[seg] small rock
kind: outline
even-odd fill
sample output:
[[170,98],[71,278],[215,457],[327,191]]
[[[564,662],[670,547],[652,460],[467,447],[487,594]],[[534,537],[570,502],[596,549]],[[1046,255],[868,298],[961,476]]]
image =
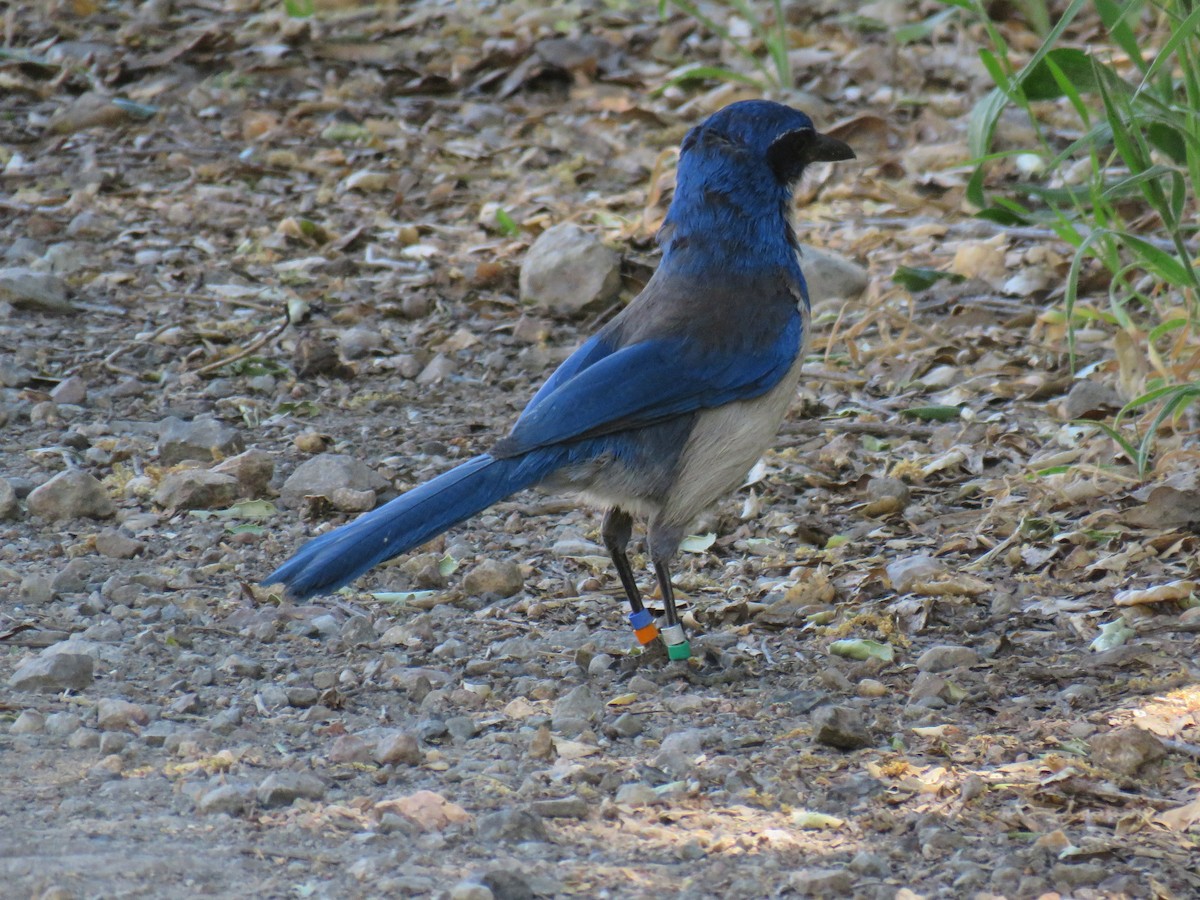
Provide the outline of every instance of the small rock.
[[332,489],[328,497],[333,506],[340,511],[351,513],[359,513],[369,511],[377,505],[378,499],[375,490],[357,490],[345,487]]
[[490,595],[507,598],[519,592],[524,587],[524,578],[520,567],[515,561],[486,559],[466,573],[463,582],[463,589],[470,595],[475,597]]
[[303,508],[307,497],[318,496],[332,500],[332,493],[339,488],[348,488],[361,491],[372,490],[379,492],[389,489],[389,483],[376,472],[354,457],[338,454],[322,454],[302,463],[283,484],[280,493],[281,503],[290,508]]
[[853,750],[868,746],[873,742],[858,712],[846,707],[827,705],[815,709],[811,717],[814,738],[817,742],[843,750]]
[[89,686],[94,679],[94,662],[91,656],[71,653],[58,653],[51,655],[38,657],[20,666],[9,679],[8,685],[15,690],[28,690],[57,692],[69,689],[81,690]]
[[100,752],[104,754],[115,754],[123,752],[128,744],[129,739],[127,735],[117,732],[106,732],[101,735],[99,747]]
[[848,865],[848,869],[858,875],[876,878],[886,877],[890,873],[890,868],[885,858],[877,854],[862,849],[853,857]]
[[648,785],[641,783],[628,783],[620,786],[617,791],[615,797],[616,803],[629,806],[646,806],[654,804],[659,798],[657,793]]
[[71,376],[64,379],[50,391],[51,399],[57,404],[80,405],[87,399],[87,384],[77,376]]
[[683,777],[693,772],[696,766],[696,758],[701,754],[706,733],[703,729],[692,728],[675,732],[665,737],[655,758],[655,765],[678,777]]
[[520,270],[519,283],[521,301],[562,316],[578,316],[590,307],[600,307],[614,300],[621,289],[620,256],[593,235],[570,223],[562,223],[544,231],[529,249]]
[[416,737],[406,732],[392,731],[382,736],[374,748],[373,755],[374,760],[382,765],[405,765],[412,766],[419,765],[423,759],[423,755]]
[[343,357],[350,360],[362,358],[381,348],[384,342],[383,335],[375,328],[355,327],[345,330],[338,335],[338,347]]
[[612,724],[612,730],[618,735],[622,737],[635,737],[642,733],[644,727],[643,722],[643,717],[630,713],[622,713]]
[[257,790],[257,799],[261,805],[267,808],[290,805],[295,799],[319,800],[324,797],[327,789],[323,781],[314,775],[298,772],[284,771],[270,775],[262,781]]
[[328,758],[333,763],[345,764],[368,763],[371,758],[371,750],[366,741],[356,735],[344,734],[335,739],[329,751]]
[[0,521],[15,519],[19,513],[19,501],[16,491],[13,486],[7,479],[0,477]]
[[45,731],[45,717],[39,712],[32,710],[24,710],[15,719],[9,729],[11,734],[37,734]]
[[533,900],[540,896],[563,896],[568,892],[560,885],[555,885],[542,878],[536,889],[532,878],[528,879],[524,876],[507,868],[496,868],[481,875],[479,881],[490,889],[493,893],[495,900]]
[[257,661],[238,654],[230,654],[220,665],[220,670],[239,677],[257,678],[262,675],[263,667],[261,663]]
[[851,895],[855,881],[850,873],[844,869],[826,868],[804,868],[791,873],[788,883],[793,890],[804,896],[833,897]]
[[110,755],[105,757],[89,769],[88,773],[90,777],[99,780],[112,780],[120,777],[123,770],[124,760],[118,755]]
[[254,794],[251,788],[245,785],[225,784],[212,789],[201,796],[196,805],[199,812],[205,814],[212,814],[223,813],[231,815],[240,815],[246,811],[253,802]]
[[162,508],[170,510],[211,509],[228,507],[234,503],[239,493],[239,485],[235,476],[202,469],[190,469],[170,474],[163,478],[154,496],[155,503]]
[[445,354],[439,353],[425,365],[416,377],[417,384],[433,384],[441,381],[454,374],[457,370],[457,365],[453,359]]
[[57,594],[78,593],[87,590],[89,580],[91,576],[91,566],[89,560],[77,557],[68,561],[66,565],[54,576],[52,583],[54,590]]
[[237,480],[239,487],[239,496],[250,498],[260,497],[265,494],[270,481],[274,474],[274,458],[263,450],[251,449],[223,460],[212,468],[213,472],[232,476]]
[[868,516],[877,517],[889,515],[903,511],[910,499],[909,487],[900,479],[889,477],[876,477],[870,479],[866,489],[867,502],[861,511]]
[[308,687],[291,687],[285,689],[288,704],[293,707],[300,708],[307,708],[311,707],[317,703],[320,697],[320,693],[316,688]]
[[82,718],[75,713],[67,711],[53,713],[46,717],[45,724],[45,729],[48,734],[63,737],[70,735],[83,726]]
[[1123,775],[1132,776],[1145,765],[1162,759],[1166,754],[1166,749],[1158,738],[1146,730],[1135,727],[1125,727],[1093,737],[1089,744],[1092,760],[1097,764]]
[[367,616],[359,615],[353,615],[341,626],[339,636],[344,643],[351,646],[356,646],[371,643],[376,639],[377,635],[373,622]]
[[27,504],[30,512],[44,519],[55,521],[77,518],[109,518],[115,514],[115,506],[100,482],[88,473],[78,469],[70,469],[55,476],[29,493]]
[[467,880],[458,883],[451,889],[449,894],[450,900],[494,900],[494,895],[490,888],[476,881]]
[[529,806],[534,813],[545,818],[586,818],[589,811],[589,804],[579,796],[536,801]]
[[968,647],[956,645],[938,645],[922,653],[916,662],[917,669],[922,672],[937,673],[960,667],[967,667],[978,663],[980,659],[978,652]]
[[1058,863],[1051,868],[1050,876],[1055,885],[1066,888],[1068,894],[1075,893],[1079,887],[1101,883],[1111,872],[1110,867],[1101,863],[1091,862],[1079,862],[1075,863]]
[[553,729],[567,737],[577,736],[591,724],[602,717],[605,707],[603,700],[597,696],[586,683],[573,689],[555,702],[551,714],[551,725]]
[[888,692],[887,686],[878,680],[869,678],[862,678],[857,685],[857,692],[860,697],[869,698],[878,698],[886,696]]
[[222,735],[229,735],[242,724],[243,718],[242,710],[239,706],[234,705],[218,713],[208,721],[208,730],[215,734]]
[[58,276],[24,267],[0,268],[0,301],[6,301],[16,308],[59,314],[68,314],[76,312],[74,305],[68,300],[66,283]]
[[508,808],[479,817],[476,834],[477,839],[484,842],[497,840],[514,842],[531,841],[548,841],[549,837],[541,817],[529,809],[521,808]]
[[893,561],[886,566],[886,573],[897,593],[909,593],[919,583],[931,580],[947,572],[947,566],[943,561],[929,556],[916,556]]
[[200,416],[189,422],[173,417],[166,418],[160,425],[160,435],[157,445],[160,465],[172,466],[186,460],[197,460],[207,463],[221,460],[239,453],[244,449],[244,441],[236,429],[210,416]]
[[129,536],[119,529],[105,529],[96,536],[95,545],[98,552],[104,556],[116,559],[129,559],[144,551],[146,543]]
[[810,297],[814,301],[837,299],[854,299],[864,292],[869,282],[867,270],[858,264],[830,251],[816,248],[805,244],[800,244],[800,262]]
[[30,574],[23,577],[18,588],[18,597],[23,604],[29,606],[43,606],[53,601],[57,597],[52,578],[46,575],[38,574]]
[[97,701],[97,725],[102,730],[111,731],[127,729],[133,726],[143,726],[149,722],[149,715],[141,705],[120,699],[106,698]]

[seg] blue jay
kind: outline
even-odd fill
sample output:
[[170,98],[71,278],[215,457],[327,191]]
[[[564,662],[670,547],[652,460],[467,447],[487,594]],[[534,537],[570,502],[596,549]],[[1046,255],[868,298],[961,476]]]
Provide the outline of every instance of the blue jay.
[[487,451],[343,526],[315,538],[264,580],[264,584],[281,583],[298,599],[335,590],[380,563],[416,547],[502,499],[528,487],[577,492],[606,511],[601,532],[631,608],[630,621],[643,644],[660,635],[656,619],[645,608],[627,554],[634,513],[648,518],[648,549],[666,611],[661,635],[672,659],[686,659],[691,654],[676,609],[669,566],[694,519],[721,496],[735,489],[771,442],[796,390],[808,335],[809,301],[790,217],[794,186],[810,162],[854,159],[847,144],[817,132],[808,115],[775,102],[752,100],[732,103],[689,131],[682,143],[674,195],[659,235],[662,260],[641,294],[559,366],[530,401],[508,435]]

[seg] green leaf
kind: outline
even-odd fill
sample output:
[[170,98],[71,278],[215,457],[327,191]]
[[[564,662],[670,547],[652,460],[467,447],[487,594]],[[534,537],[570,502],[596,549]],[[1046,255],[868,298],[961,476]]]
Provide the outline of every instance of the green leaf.
[[955,8],[947,8],[931,15],[920,22],[902,25],[892,31],[892,37],[899,45],[904,45],[929,38],[938,26],[957,13]]
[[1091,57],[1083,51],[1075,48],[1059,48],[1050,51],[1023,77],[1022,86],[1027,98],[1032,101],[1056,99],[1065,95],[1063,88],[1054,76],[1048,63],[1052,63],[1070,83],[1078,93],[1094,93],[1098,89],[1096,76]]
[[437,595],[440,591],[432,590],[423,590],[419,591],[397,592],[373,592],[370,596],[381,602],[403,604],[417,601]]
[[449,554],[445,554],[439,561],[438,566],[439,573],[444,577],[448,577],[454,573],[459,567],[459,561]]
[[924,421],[939,421],[944,422],[955,421],[961,417],[961,408],[953,406],[934,405],[907,408],[901,411],[902,415]]
[[860,661],[864,661],[872,658],[881,660],[888,663],[894,661],[894,650],[890,645],[866,639],[846,639],[833,642],[829,648],[831,654]]
[[501,208],[497,208],[495,212],[495,221],[501,233],[506,236],[510,237],[520,233],[520,228],[517,224],[505,210]]
[[1126,643],[1128,639],[1136,635],[1135,631],[1127,626],[1123,618],[1100,626],[1100,634],[1090,643],[1090,649],[1096,652],[1103,652],[1121,646]]
[[312,16],[315,11],[315,0],[284,0],[284,7],[288,16],[295,18],[307,18]]
[[912,267],[901,265],[896,270],[892,277],[894,282],[912,292],[917,292],[925,290],[931,287],[939,281],[947,280],[957,284],[966,280],[964,275],[923,267]]

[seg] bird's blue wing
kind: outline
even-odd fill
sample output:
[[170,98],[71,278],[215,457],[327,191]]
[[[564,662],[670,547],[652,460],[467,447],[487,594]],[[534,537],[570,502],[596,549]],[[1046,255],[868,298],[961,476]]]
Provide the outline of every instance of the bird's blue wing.
[[582,370],[587,368],[597,361],[612,353],[612,347],[604,339],[603,333],[593,336],[568,357],[551,375],[526,405],[522,415],[526,415],[544,399],[556,390],[561,385]]
[[583,438],[643,427],[677,415],[759,396],[778,383],[796,361],[802,339],[802,318],[796,311],[768,345],[748,353],[744,348],[700,349],[686,340],[653,339],[621,347],[603,355],[604,346],[582,346],[576,355],[586,353],[577,364],[574,356],[567,360],[535,396],[506,439],[496,447],[506,456]]

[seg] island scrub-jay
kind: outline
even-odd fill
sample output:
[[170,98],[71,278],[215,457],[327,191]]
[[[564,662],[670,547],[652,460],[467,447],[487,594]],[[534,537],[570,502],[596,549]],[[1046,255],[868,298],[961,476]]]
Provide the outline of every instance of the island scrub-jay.
[[659,234],[662,262],[639,296],[567,359],[536,393],[510,431],[488,451],[343,526],[311,540],[263,582],[282,582],[296,599],[333,591],[380,563],[412,549],[498,501],[531,486],[577,492],[606,511],[601,532],[632,609],[630,621],[643,644],[660,634],[655,620],[645,609],[626,552],[634,513],[648,517],[648,548],[665,606],[663,638],[672,659],[686,659],[690,653],[675,606],[669,566],[693,520],[722,495],[736,488],[773,438],[795,392],[807,339],[809,302],[790,217],[794,186],[809,163],[855,158],[847,144],[817,132],[807,114],[773,102],[755,100],[732,103],[689,131],[682,144],[674,196]]

